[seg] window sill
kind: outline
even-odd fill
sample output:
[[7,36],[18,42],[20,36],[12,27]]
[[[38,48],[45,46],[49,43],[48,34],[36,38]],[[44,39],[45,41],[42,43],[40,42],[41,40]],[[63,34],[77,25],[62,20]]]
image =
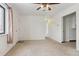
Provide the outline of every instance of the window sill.
[[8,35],[6,34],[0,34],[0,37]]

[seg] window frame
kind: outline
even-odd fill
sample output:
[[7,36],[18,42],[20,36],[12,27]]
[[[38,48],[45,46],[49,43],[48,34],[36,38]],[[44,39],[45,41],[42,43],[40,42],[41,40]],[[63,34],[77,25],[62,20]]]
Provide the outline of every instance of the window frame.
[[3,32],[1,33],[0,34],[5,34],[5,8],[1,5],[0,4],[0,8],[2,8],[4,12],[3,13]]

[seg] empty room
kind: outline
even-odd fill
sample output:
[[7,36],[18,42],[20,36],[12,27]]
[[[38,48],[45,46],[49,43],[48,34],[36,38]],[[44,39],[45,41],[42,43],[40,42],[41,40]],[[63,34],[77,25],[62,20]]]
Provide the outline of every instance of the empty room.
[[0,3],[0,56],[79,56],[79,35],[78,37],[79,33],[79,7],[78,9],[79,3]]

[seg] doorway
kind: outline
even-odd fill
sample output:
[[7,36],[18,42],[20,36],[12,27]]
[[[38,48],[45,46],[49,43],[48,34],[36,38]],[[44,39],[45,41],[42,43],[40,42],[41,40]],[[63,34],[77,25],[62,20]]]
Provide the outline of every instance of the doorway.
[[76,42],[76,12],[70,14],[69,15],[63,16],[63,42]]

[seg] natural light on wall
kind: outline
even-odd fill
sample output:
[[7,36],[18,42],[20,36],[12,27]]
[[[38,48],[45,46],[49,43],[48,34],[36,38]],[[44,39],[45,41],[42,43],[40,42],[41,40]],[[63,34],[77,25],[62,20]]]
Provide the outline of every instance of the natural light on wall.
[[51,17],[45,17],[44,21],[45,20],[47,23],[49,28],[50,27],[52,26],[54,22]]
[[48,19],[48,26],[51,27],[52,25],[52,20],[50,19]]

